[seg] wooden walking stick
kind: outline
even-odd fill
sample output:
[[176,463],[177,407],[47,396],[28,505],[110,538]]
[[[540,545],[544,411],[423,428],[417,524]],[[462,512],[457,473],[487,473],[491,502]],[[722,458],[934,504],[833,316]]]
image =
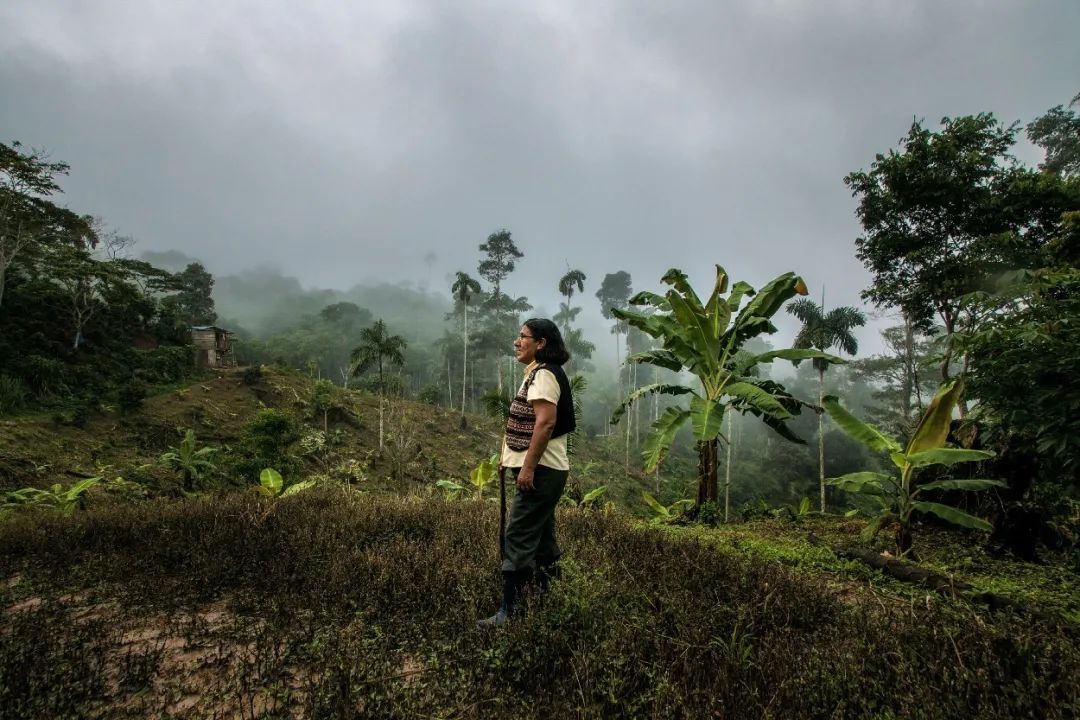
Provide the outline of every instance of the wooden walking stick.
[[500,486],[500,516],[499,539],[499,545],[500,559],[505,560],[505,539],[506,507],[505,476],[506,468],[500,465],[498,473]]

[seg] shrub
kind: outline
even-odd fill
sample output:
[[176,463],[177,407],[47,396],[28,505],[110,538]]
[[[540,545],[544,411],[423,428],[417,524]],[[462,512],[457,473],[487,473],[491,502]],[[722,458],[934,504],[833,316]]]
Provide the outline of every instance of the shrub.
[[[76,581],[98,589],[120,582],[124,600],[116,605],[150,616],[227,598],[220,634],[202,636],[221,696],[247,698],[261,690],[270,693],[286,672],[299,683],[273,717],[724,717],[731,718],[886,717],[953,718],[1072,717],[1080,687],[1080,640],[1075,627],[1008,612],[990,614],[946,602],[898,602],[879,587],[871,593],[743,554],[721,551],[685,534],[659,533],[598,512],[559,511],[560,542],[567,554],[563,576],[540,603],[529,593],[526,616],[494,634],[466,630],[498,601],[498,511],[487,503],[445,503],[317,488],[277,501],[246,492],[208,502],[153,503],[88,511],[70,519],[17,517],[0,527],[0,569],[5,577],[21,572],[37,594],[54,582],[68,594]],[[34,705],[0,704],[12,718],[61,717],[48,710],[65,697],[98,698],[95,714],[157,716],[160,712],[117,711],[131,693],[106,690],[121,668],[102,667],[108,657],[123,663],[122,632],[87,637],[73,616],[43,625],[49,606],[10,618],[0,640],[0,695]],[[131,684],[154,684],[157,696],[179,690],[183,672],[166,673],[148,663]],[[63,705],[68,717],[82,716],[77,706]],[[244,715],[239,711],[195,715]]]
[[244,439],[257,454],[268,459],[274,458],[278,455],[289,445],[299,439],[300,435],[298,424],[289,412],[272,408],[265,408],[258,411],[255,416],[244,428]]
[[127,412],[133,412],[140,409],[147,394],[147,385],[142,379],[134,379],[129,382],[122,384],[117,393],[117,399],[120,410]]
[[261,366],[257,364],[245,368],[242,375],[242,381],[245,385],[250,386],[257,385],[262,381],[263,377]]
[[421,388],[417,395],[417,401],[432,405],[438,405],[443,397],[443,391],[440,386],[433,384],[428,384]]
[[29,393],[26,385],[21,379],[4,375],[0,375],[0,414],[4,414],[16,411],[25,407]]

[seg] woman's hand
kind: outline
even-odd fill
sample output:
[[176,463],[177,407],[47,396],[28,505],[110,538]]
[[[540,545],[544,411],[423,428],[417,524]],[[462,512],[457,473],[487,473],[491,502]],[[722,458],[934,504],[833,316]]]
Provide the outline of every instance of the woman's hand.
[[531,491],[535,490],[534,483],[534,468],[526,467],[522,467],[519,472],[516,481],[517,486],[519,490],[527,491]]

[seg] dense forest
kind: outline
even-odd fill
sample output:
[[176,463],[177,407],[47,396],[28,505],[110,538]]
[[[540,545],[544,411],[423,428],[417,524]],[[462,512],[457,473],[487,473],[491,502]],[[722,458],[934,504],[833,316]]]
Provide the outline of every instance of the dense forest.
[[[873,277],[861,299],[896,322],[881,332],[881,353],[861,354],[855,331],[867,324],[867,309],[834,305],[791,267],[758,288],[728,274],[739,258],[706,258],[710,285],[695,288],[682,268],[634,278],[616,264],[600,277],[569,265],[543,299],[515,295],[515,268],[531,249],[500,228],[459,254],[474,257],[440,288],[392,283],[313,289],[274,269],[215,275],[181,250],[147,253],[88,208],[70,209],[61,200],[68,164],[17,142],[0,145],[0,540],[10,607],[36,596],[49,582],[72,583],[59,558],[74,558],[100,588],[122,581],[118,568],[129,564],[146,587],[129,591],[133,603],[167,603],[165,585],[193,604],[232,587],[242,607],[274,608],[284,619],[234,630],[266,654],[242,671],[242,653],[224,664],[273,695],[245,686],[252,717],[282,717],[297,696],[316,717],[351,707],[360,715],[450,711],[455,681],[487,698],[500,673],[518,685],[491,703],[501,717],[521,708],[532,660],[578,672],[576,690],[565,673],[534,712],[612,713],[623,696],[631,715],[678,716],[670,704],[683,697],[690,714],[768,716],[771,691],[794,718],[800,696],[813,717],[848,701],[843,717],[910,717],[921,673],[954,673],[955,704],[939,715],[1066,717],[1076,709],[1080,555],[1080,225],[1080,101],[1079,96],[1022,126],[985,113],[913,123],[901,141],[845,177],[862,230],[851,249]],[[535,307],[556,304],[579,418],[566,512],[580,563],[571,567],[568,590],[515,631],[512,642],[535,653],[518,658],[454,634],[446,616],[424,633],[425,611],[401,585],[380,595],[371,584],[393,572],[364,553],[334,564],[336,536],[359,548],[397,536],[387,553],[451,597],[460,579],[464,604],[479,602],[487,557],[470,528],[493,532],[492,507],[465,501],[494,495],[493,467],[486,465],[522,374],[509,345]],[[85,623],[41,652],[54,661],[40,676],[73,688],[66,698],[51,697],[15,671],[36,633],[68,617],[48,603],[39,614],[0,625],[0,700],[24,717],[62,707],[75,718],[110,682],[145,687],[164,664],[165,646],[123,660],[124,680],[100,680],[118,671],[78,660],[80,649],[108,645],[107,629]],[[925,596],[927,625],[882,604],[882,616],[831,616],[830,576],[866,583],[860,552],[895,575],[921,568],[919,591],[895,590],[913,608]],[[977,553],[1003,558],[1020,578],[1037,562],[1048,568],[1040,580],[961,585],[955,573]],[[208,326],[230,330],[237,367],[202,367],[192,349],[191,329]],[[1015,613],[981,631],[969,610],[929,609],[934,591]],[[779,627],[830,651],[799,657],[790,686],[773,676],[784,668]],[[214,546],[274,548],[263,578],[252,577],[240,556],[214,559]],[[736,573],[752,579],[724,589],[728,612],[704,616],[687,598],[722,585]],[[802,543],[775,567],[753,523]],[[414,555],[406,540],[433,536],[452,538],[442,562]],[[350,612],[393,633],[396,644],[368,626],[353,635],[330,633]],[[861,693],[846,659],[866,665],[886,702]],[[949,662],[912,652],[927,627],[946,650]],[[275,671],[304,661],[325,668],[288,686]],[[435,672],[445,657],[468,668],[411,686],[410,672]],[[609,333],[590,335],[579,319],[585,305],[600,309]],[[1049,623],[1046,643],[1024,634],[1023,612]],[[894,663],[856,648],[859,632],[893,653]],[[1015,158],[1024,138],[1043,152],[1037,168]],[[184,551],[172,556],[162,526],[186,537]],[[316,566],[349,603],[317,590]],[[711,542],[748,553],[702,559]],[[621,559],[614,548],[625,548],[625,574],[599,581]],[[777,332],[780,316],[798,321],[794,337]],[[618,664],[638,653],[657,659],[639,668]],[[386,680],[386,694],[363,695],[359,687]],[[633,622],[612,635],[617,606]],[[561,632],[584,644],[578,650],[557,645]],[[189,635],[214,631],[193,615]],[[729,668],[716,677],[690,658]],[[978,701],[995,682],[1009,689]],[[411,646],[408,663],[393,653]]]

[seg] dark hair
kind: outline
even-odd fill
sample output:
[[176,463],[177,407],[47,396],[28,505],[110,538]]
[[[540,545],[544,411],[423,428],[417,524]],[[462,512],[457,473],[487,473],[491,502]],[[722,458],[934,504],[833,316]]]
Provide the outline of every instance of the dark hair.
[[528,328],[538,342],[541,338],[546,341],[545,345],[536,352],[536,359],[540,362],[563,366],[570,358],[570,354],[566,348],[560,331],[556,324],[550,320],[542,318],[527,319],[523,324]]

